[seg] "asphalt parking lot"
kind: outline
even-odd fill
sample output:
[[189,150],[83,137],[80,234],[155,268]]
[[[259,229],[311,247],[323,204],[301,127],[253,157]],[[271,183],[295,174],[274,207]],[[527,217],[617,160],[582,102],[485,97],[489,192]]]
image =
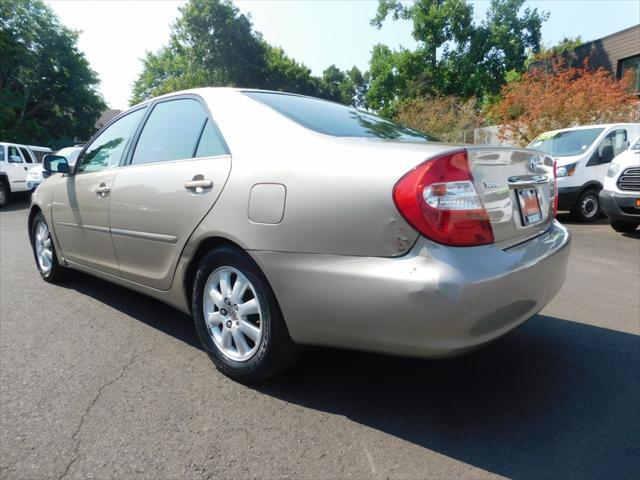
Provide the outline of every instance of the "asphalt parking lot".
[[79,273],[65,285],[53,286],[39,280],[26,234],[27,202],[21,199],[0,212],[0,477],[6,479],[85,478],[168,479],[261,477],[314,478],[590,478],[639,478],[640,466],[640,234],[618,235],[604,220],[594,225],[567,223],[575,238],[567,281],[555,300],[538,316],[502,340],[474,354],[447,361],[414,360],[324,349],[308,349],[294,369],[266,384],[251,388],[232,382],[217,372],[200,347],[190,318],[154,300]]

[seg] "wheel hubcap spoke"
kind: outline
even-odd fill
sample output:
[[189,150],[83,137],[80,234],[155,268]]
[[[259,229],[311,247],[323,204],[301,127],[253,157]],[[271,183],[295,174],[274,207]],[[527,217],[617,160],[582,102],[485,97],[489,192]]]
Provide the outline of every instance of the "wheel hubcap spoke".
[[259,348],[263,335],[263,321],[262,308],[254,287],[245,275],[235,268],[226,266],[219,268],[212,272],[206,282],[205,289],[206,294],[203,300],[204,314],[210,337],[218,350],[226,357],[232,360],[242,362],[251,359]]
[[34,244],[39,267],[43,274],[48,274],[52,267],[53,261],[53,256],[52,245],[50,235],[48,228],[44,222],[39,222],[35,230],[34,237]]

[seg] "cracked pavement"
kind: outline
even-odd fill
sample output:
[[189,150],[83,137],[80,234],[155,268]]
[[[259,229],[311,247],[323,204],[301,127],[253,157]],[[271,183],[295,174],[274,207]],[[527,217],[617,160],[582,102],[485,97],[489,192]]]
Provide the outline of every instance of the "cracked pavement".
[[79,273],[61,286],[45,284],[37,275],[26,234],[27,202],[18,199],[0,213],[0,479],[57,479],[358,478],[637,478],[640,467],[640,235],[622,236],[603,222],[595,225],[568,225],[575,236],[567,282],[555,300],[538,316],[503,340],[472,355],[453,360],[427,361],[309,348],[294,369],[269,383],[251,388],[232,382],[217,372],[200,348],[190,318],[156,301]]

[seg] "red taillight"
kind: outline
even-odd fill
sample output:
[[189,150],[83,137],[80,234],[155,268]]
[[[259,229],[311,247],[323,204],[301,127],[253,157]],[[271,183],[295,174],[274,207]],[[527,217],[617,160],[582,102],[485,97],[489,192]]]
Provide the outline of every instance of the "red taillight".
[[553,165],[554,185],[553,183],[554,193],[553,213],[553,217],[555,218],[557,214],[558,210],[558,197],[557,176],[557,162],[558,161],[554,160]]
[[455,246],[472,246],[493,243],[494,237],[488,215],[475,188],[471,174],[466,149],[428,160],[416,167],[399,180],[394,188],[393,197],[396,206],[407,222],[426,237],[439,243]]

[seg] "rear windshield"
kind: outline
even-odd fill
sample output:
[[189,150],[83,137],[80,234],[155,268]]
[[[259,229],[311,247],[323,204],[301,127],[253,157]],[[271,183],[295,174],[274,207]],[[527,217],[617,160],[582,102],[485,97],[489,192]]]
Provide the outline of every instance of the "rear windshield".
[[568,156],[579,155],[587,150],[604,129],[602,128],[595,128],[591,129],[586,129],[572,130],[557,132],[546,132],[537,137],[534,141],[529,144],[527,148],[536,149],[553,156]]
[[370,137],[409,141],[436,141],[433,137],[421,133],[404,126],[369,113],[336,103],[319,99],[294,95],[264,92],[245,91],[244,94],[274,109],[288,118],[309,129],[325,134],[342,137]]

